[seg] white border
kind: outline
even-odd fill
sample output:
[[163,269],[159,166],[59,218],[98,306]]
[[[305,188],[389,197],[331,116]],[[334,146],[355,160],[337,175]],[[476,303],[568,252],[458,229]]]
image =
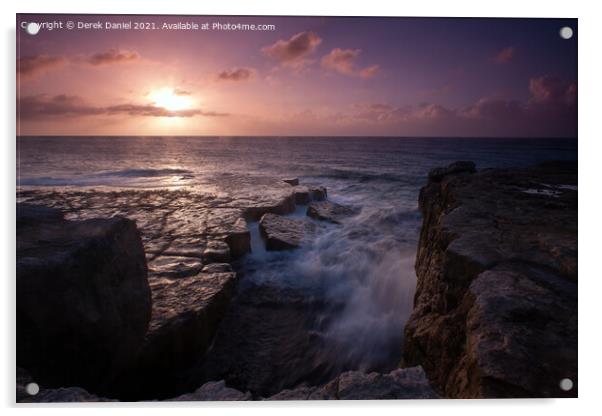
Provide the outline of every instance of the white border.
[[[524,0],[501,0],[497,2],[466,0],[454,0],[399,2],[380,0],[357,2],[341,0],[306,0],[299,2],[256,0],[217,1],[213,2],[184,0],[92,0],[80,1],[58,0],[29,0],[25,2],[3,1],[1,14],[3,34],[2,77],[4,110],[1,117],[5,135],[1,140],[2,172],[1,181],[3,199],[1,220],[2,242],[0,263],[4,269],[2,277],[2,327],[1,358],[3,362],[0,380],[0,403],[14,411],[14,333],[15,191],[15,13],[100,13],[254,15],[319,15],[522,17],[579,17],[579,218],[580,222],[579,243],[580,292],[579,297],[580,334],[579,345],[579,399],[545,400],[440,401],[307,403],[301,402],[226,404],[191,403],[179,404],[177,410],[189,413],[244,413],[249,415],[280,414],[327,414],[340,411],[350,415],[364,415],[373,410],[380,414],[461,415],[471,414],[504,415],[524,411],[557,415],[600,413],[601,406],[597,400],[601,372],[600,298],[602,294],[600,263],[601,232],[600,163],[602,142],[600,109],[602,68],[600,55],[601,13],[595,1],[562,1],[528,2]],[[88,412],[97,413],[108,410],[97,405],[56,405],[36,409],[45,413],[56,414]],[[124,411],[130,414],[164,414],[168,410],[164,403],[142,405],[111,405],[112,411]],[[21,410],[26,413],[36,411],[34,406]]]

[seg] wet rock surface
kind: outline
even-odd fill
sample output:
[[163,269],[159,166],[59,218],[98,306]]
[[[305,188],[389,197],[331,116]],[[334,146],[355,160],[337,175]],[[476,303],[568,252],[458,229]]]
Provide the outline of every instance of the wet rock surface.
[[297,248],[315,231],[316,227],[312,222],[307,222],[297,219],[293,219],[273,214],[267,213],[261,219],[259,223],[260,230],[265,241],[267,250],[284,250]]
[[325,201],[312,202],[308,205],[307,212],[307,216],[316,219],[331,222],[339,225],[346,217],[349,217],[355,214],[354,210],[348,207],[330,201],[324,200]]
[[[58,190],[39,188],[19,191],[17,195],[18,201],[27,201],[24,209],[19,211],[18,223],[29,229],[33,218],[54,221],[63,216],[68,219],[67,223],[129,225],[135,230],[137,224],[139,231],[138,263],[143,267],[147,299],[146,308],[140,306],[133,295],[122,309],[129,312],[132,322],[145,311],[146,317],[143,329],[130,328],[131,334],[123,334],[116,328],[106,336],[118,339],[117,347],[136,351],[136,357],[128,356],[115,361],[131,363],[119,375],[121,382],[100,388],[93,383],[94,391],[132,400],[162,397],[170,393],[173,374],[200,358],[208,346],[229,301],[236,276],[228,263],[250,251],[250,235],[245,218],[249,210],[262,215],[267,211],[294,208],[294,194],[289,184],[257,180],[254,189],[257,193],[251,193],[247,184],[233,184],[231,193],[202,193],[185,190],[127,190],[64,188]],[[26,256],[24,244],[20,244],[19,258],[23,266],[18,273],[27,294],[36,286],[25,279],[35,278],[35,269],[48,267],[39,261],[47,254],[41,251]],[[67,375],[67,380],[50,380],[49,386],[74,385],[85,387],[89,384],[71,376],[64,365],[58,364],[46,373]],[[82,308],[94,308],[97,288],[92,288],[89,296],[81,297]],[[24,368],[35,367],[35,363],[24,358],[35,355],[22,353]],[[98,359],[98,365],[103,371],[93,372],[96,378],[111,366]],[[84,325],[94,342],[97,329],[94,325]],[[54,238],[63,238],[58,226],[47,231]],[[55,283],[54,290],[68,294],[70,284],[60,286]],[[132,252],[116,242],[115,247],[126,257]],[[73,302],[64,304],[65,314],[73,316]],[[105,320],[116,314],[103,310],[99,312]],[[30,302],[19,298],[19,306],[30,307]],[[138,343],[132,348],[129,338],[136,335]],[[61,318],[55,321],[59,327],[70,320]],[[20,327],[26,329],[30,319],[28,315]],[[56,334],[58,342],[64,341],[64,334]],[[146,278],[145,252],[148,265],[148,282]],[[37,279],[51,287],[52,281]],[[130,264],[128,259],[122,259],[118,264]],[[19,229],[20,239],[28,236]],[[22,345],[35,345],[28,339]],[[112,303],[108,302],[101,307],[110,308]],[[104,354],[110,362],[113,355]],[[102,216],[107,220],[93,220]],[[90,363],[97,362],[88,356]],[[100,260],[110,260],[106,255]]]
[[40,383],[51,385],[76,385],[101,390],[112,383],[124,368],[133,360],[147,330],[151,313],[151,296],[147,278],[147,270],[140,234],[133,221],[119,217],[73,221],[64,220],[60,211],[47,208],[18,204],[17,247],[17,363],[31,372]]
[[[406,365],[422,365],[434,387],[447,397],[577,397],[577,176],[576,163],[563,162],[547,163],[528,169],[488,169],[473,173],[470,165],[464,162],[431,173],[428,184],[421,190],[420,200],[423,222],[416,261],[417,283],[414,310],[405,330],[404,361]],[[570,392],[560,390],[559,382],[568,377],[576,384]]]

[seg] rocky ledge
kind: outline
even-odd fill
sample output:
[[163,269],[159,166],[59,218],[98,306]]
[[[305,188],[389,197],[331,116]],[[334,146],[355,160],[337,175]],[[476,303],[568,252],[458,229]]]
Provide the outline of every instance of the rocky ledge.
[[[343,373],[322,387],[301,386],[291,390],[284,390],[277,394],[263,400],[380,400],[405,399],[439,399],[438,395],[430,386],[424,372],[421,367],[398,369],[386,374],[351,371]],[[26,393],[27,386],[31,379],[25,371],[19,370],[17,381],[17,399],[22,402],[89,402],[108,401],[112,400],[96,396],[81,388],[75,387],[48,389],[42,387],[38,394],[32,396]],[[243,392],[227,386],[223,380],[207,382],[193,392],[184,394],[167,400],[168,401],[242,401],[253,400],[253,396],[248,392]]]
[[[577,163],[552,162],[525,169],[485,169],[477,172],[472,162],[458,162],[445,168],[432,171],[427,184],[421,189],[419,205],[424,217],[416,260],[417,284],[414,309],[405,329],[404,365],[422,365],[433,386],[444,396],[453,398],[500,397],[577,397]],[[560,380],[571,379],[575,386],[567,392],[560,388]]]
[[[38,383],[47,386],[48,393],[39,397],[73,400],[94,400],[80,395],[82,387],[101,396],[141,399],[172,396],[183,388],[177,384],[180,376],[203,356],[231,299],[236,277],[231,264],[251,249],[248,222],[261,219],[268,246],[276,240],[275,248],[301,243],[304,231],[311,232],[315,226],[310,222],[299,222],[282,216],[294,212],[297,203],[325,200],[326,188],[299,185],[298,180],[282,181],[265,178],[252,178],[252,184],[240,178],[226,184],[227,192],[208,188],[204,191],[152,189],[33,188],[19,190],[17,213],[17,365],[27,369]],[[57,391],[53,387],[79,386]]]

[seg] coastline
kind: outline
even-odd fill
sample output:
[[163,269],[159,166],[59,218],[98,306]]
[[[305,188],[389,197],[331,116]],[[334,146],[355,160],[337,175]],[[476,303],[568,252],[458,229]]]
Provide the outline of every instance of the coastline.
[[[439,373],[441,350],[428,350],[433,345],[447,345],[448,340],[436,338],[454,329],[459,337],[481,336],[465,332],[467,315],[480,326],[479,316],[474,299],[483,299],[485,309],[493,295],[476,283],[484,280],[500,282],[499,274],[520,273],[516,278],[531,281],[530,271],[495,269],[502,261],[496,258],[495,267],[479,263],[490,254],[480,251],[489,232],[486,220],[475,223],[472,217],[483,219],[483,215],[462,216],[463,207],[478,208],[494,196],[501,204],[487,214],[497,218],[497,209],[507,209],[503,198],[513,199],[519,191],[525,207],[530,207],[534,219],[543,208],[548,215],[558,209],[557,202],[568,200],[568,210],[563,220],[576,222],[576,211],[571,211],[577,192],[569,188],[552,188],[553,193],[528,193],[538,181],[550,182],[550,173],[531,169],[474,171],[463,164],[459,169],[451,168],[432,173],[420,196],[423,223],[416,265],[418,283],[414,312],[406,327],[403,364],[408,367],[387,374],[346,372],[322,386],[301,386],[273,395],[271,399],[341,398],[346,399],[466,397],[505,397],[505,391],[486,383],[487,377],[471,378],[475,360],[460,343],[452,348],[443,371]],[[277,180],[253,186],[251,193],[242,191],[234,198],[188,193],[184,191],[54,192],[25,191],[17,199],[30,204],[42,204],[63,210],[68,221],[119,215],[136,220],[149,269],[148,277],[153,298],[153,316],[140,351],[151,351],[140,362],[146,363],[132,371],[150,384],[174,371],[188,368],[209,348],[237,281],[234,263],[250,249],[250,235],[246,221],[258,221],[268,213],[283,218],[294,211],[297,204],[304,205],[323,198],[308,189],[299,190],[298,185]],[[236,400],[253,398],[248,392],[238,392],[221,382],[209,382],[174,400]],[[539,257],[557,252],[549,248],[530,247],[529,263],[556,261],[555,272],[576,278],[576,252],[560,252],[555,259]],[[46,401],[66,401],[74,391],[63,390],[62,394],[37,396]],[[292,222],[275,222],[271,229],[281,242],[282,226],[300,230]],[[504,288],[507,304],[514,308],[514,299],[523,292]],[[338,214],[353,215],[345,210],[330,206],[326,213],[339,222]],[[504,327],[489,319],[490,331],[512,331],[514,327]],[[451,232],[438,233],[441,222],[450,222],[454,228]],[[467,242],[461,247],[460,254],[447,250],[458,245],[465,234]],[[460,300],[470,284],[472,279],[470,302]],[[517,211],[508,221],[521,221],[522,211]],[[559,391],[547,390],[532,393],[553,396]],[[463,185],[485,192],[461,192]],[[573,186],[563,177],[553,184]],[[566,175],[576,182],[576,174],[568,167]],[[99,396],[76,396],[81,400],[97,400]],[[480,374],[497,364],[494,356],[491,367],[478,368]],[[202,326],[204,337],[197,338],[198,324]],[[508,181],[518,189],[508,194]],[[500,254],[501,258],[515,258],[506,251]],[[194,325],[181,325],[183,316]],[[571,312],[574,305],[569,302],[565,307]],[[569,239],[565,244],[570,248],[574,241]],[[432,319],[432,311],[437,311],[438,317]],[[159,350],[147,345],[161,345]],[[190,296],[191,290],[201,298]],[[301,241],[296,234],[293,243]],[[457,315],[458,304],[463,312]],[[521,396],[528,396],[523,388]]]

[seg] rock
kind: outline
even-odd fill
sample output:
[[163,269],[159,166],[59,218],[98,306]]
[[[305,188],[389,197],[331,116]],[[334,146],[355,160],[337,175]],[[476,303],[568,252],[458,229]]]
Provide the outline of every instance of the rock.
[[310,195],[311,200],[316,201],[323,201],[327,199],[327,190],[325,187],[319,186],[321,187],[311,188],[309,189]]
[[250,232],[247,227],[247,223],[243,218],[239,218],[234,225],[232,231],[227,234],[225,241],[229,247],[231,255],[235,259],[239,258],[245,254],[251,252],[251,237]]
[[288,179],[283,179],[283,182],[287,183],[292,186],[296,186],[299,185],[299,179],[297,178],[290,178]]
[[150,279],[153,302],[153,310],[149,328],[139,352],[137,362],[129,375],[133,378],[128,383],[133,391],[126,391],[126,394],[145,394],[151,399],[153,394],[164,394],[173,388],[173,379],[178,373],[191,366],[202,356],[209,346],[219,323],[230,301],[235,281],[235,274],[231,272],[209,273],[202,272],[195,276],[176,279]]
[[[404,365],[422,365],[434,387],[446,397],[461,398],[490,397],[577,397],[577,164],[548,164],[525,169],[490,169],[472,173],[455,174],[435,182],[432,177],[421,191],[419,204],[424,218],[416,260],[417,286],[412,315],[406,325],[403,354]],[[573,379],[575,388],[567,393],[559,388],[559,381],[565,378]],[[547,189],[553,191],[545,194],[525,192],[532,189]],[[457,172],[457,167],[446,170]]]
[[457,161],[443,168],[438,168],[432,169],[429,173],[428,177],[429,181],[435,182],[439,182],[445,177],[449,175],[453,175],[465,173],[472,173],[476,172],[476,166],[474,162],[468,161]]
[[[45,388],[36,383],[29,373],[24,369],[17,367],[16,390],[16,403],[37,403],[60,402],[108,402],[113,400],[97,396],[90,393],[84,389],[79,387],[62,387],[54,389]],[[38,392],[33,395],[29,393],[27,388],[30,383],[35,383],[38,388]]]
[[[210,241],[207,245],[203,253],[203,259],[205,263],[228,263],[231,261],[230,248],[226,242],[222,241]],[[239,251],[244,251],[247,247],[243,247],[245,248],[239,249]]]
[[244,218],[250,221],[257,221],[266,213],[271,213],[280,215],[284,215],[289,214],[295,211],[296,207],[295,197],[295,193],[291,192],[290,194],[280,200],[275,204],[266,205],[260,204],[245,209],[244,214]]
[[330,201],[320,201],[318,202],[311,202],[308,206],[307,211],[307,215],[313,218],[320,220],[328,221],[339,225],[344,218],[354,215],[354,211],[350,208]]
[[267,250],[282,250],[293,249],[299,247],[307,236],[315,231],[315,224],[299,220],[288,218],[273,214],[268,213],[263,216],[258,224],[262,235],[265,240]]
[[212,263],[205,265],[202,270],[203,273],[222,273],[233,272],[232,266],[228,263]]
[[204,384],[192,393],[185,394],[169,400],[167,401],[245,401],[252,400],[252,395],[248,392],[244,393],[232,388],[226,387],[225,382],[222,380],[215,382],[208,382]]
[[440,398],[430,386],[422,367],[414,367],[395,370],[387,374],[375,373],[365,373],[357,371],[351,371],[343,373],[322,387],[313,387],[303,386],[290,390],[284,390],[266,400],[379,400],[406,399],[435,399]]
[[395,370],[388,374],[384,374],[373,373],[367,374],[359,372],[346,372],[339,376],[338,395],[338,400],[375,400],[398,399],[435,399],[439,397],[430,386],[423,369],[419,367],[400,369]]
[[305,205],[309,203],[311,199],[310,195],[310,191],[308,187],[306,186],[295,186],[294,190],[295,200],[296,205]]
[[62,211],[44,206],[23,203],[17,204],[16,215],[17,227],[29,224],[43,222],[50,222],[59,221],[64,219],[64,215]]
[[193,257],[171,256],[160,256],[148,262],[149,272],[156,276],[171,278],[179,278],[186,277],[198,274],[203,267],[203,263],[200,259]]
[[17,211],[28,220],[17,223],[17,276],[16,280],[17,310],[17,363],[30,371],[35,379],[46,386],[75,385],[94,389],[109,385],[134,357],[144,338],[151,314],[151,299],[147,276],[146,262],[140,235],[133,221],[119,217],[81,221],[67,221],[51,210],[17,206]]
[[306,386],[303,386],[292,389],[285,389],[276,394],[263,400],[270,401],[274,401],[297,400],[308,400],[311,394],[319,389],[315,387]]

